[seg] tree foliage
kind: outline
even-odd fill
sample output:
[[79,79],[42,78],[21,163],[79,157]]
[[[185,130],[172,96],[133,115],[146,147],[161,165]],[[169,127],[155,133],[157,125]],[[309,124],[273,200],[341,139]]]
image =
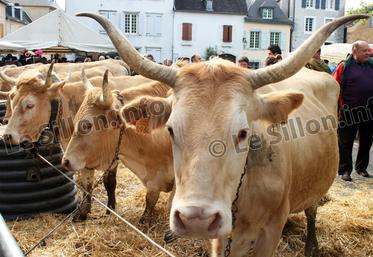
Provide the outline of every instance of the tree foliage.
[[[358,14],[363,14],[371,16],[371,20],[372,19],[373,13],[373,4],[369,4],[361,3],[360,6],[361,7],[349,9],[347,12],[349,15]],[[365,23],[368,21],[366,20],[361,20],[357,22],[360,23]]]
[[217,56],[218,54],[215,48],[210,46],[206,49],[205,53],[206,59],[207,61],[210,57],[211,56]]

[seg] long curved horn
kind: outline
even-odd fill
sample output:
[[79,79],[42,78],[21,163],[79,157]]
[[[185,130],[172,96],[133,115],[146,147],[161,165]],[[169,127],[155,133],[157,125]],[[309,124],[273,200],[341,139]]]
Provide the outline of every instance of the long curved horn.
[[83,82],[84,88],[87,90],[94,87],[88,79],[85,72],[85,68],[83,67],[82,66],[81,73],[81,78]]
[[125,37],[123,37],[121,32],[106,18],[97,14],[93,13],[80,13],[76,15],[79,16],[89,17],[97,21],[104,28],[118,52],[120,56],[135,72],[151,79],[157,80],[165,83],[173,88],[175,83],[177,74],[177,70],[166,66],[160,65],[145,58],[140,55],[137,51]]
[[10,91],[0,91],[0,99],[7,99],[10,94]]
[[365,19],[370,17],[366,15],[352,15],[339,18],[323,26],[298,47],[296,51],[282,61],[270,66],[256,70],[252,71],[248,71],[248,75],[247,78],[250,83],[254,89],[257,89],[268,84],[277,82],[285,79],[290,77],[296,73],[311,59],[314,54],[321,46],[329,36],[333,33],[335,29],[344,24],[358,19]]
[[45,87],[47,88],[51,86],[52,84],[52,74],[53,68],[55,61],[53,60],[50,65],[49,67],[45,81]]
[[109,88],[108,83],[108,74],[109,70],[106,70],[103,77],[102,92],[102,94],[101,103],[106,106],[111,106],[111,105],[113,101],[111,91]]
[[10,76],[6,75],[5,70],[2,70],[0,73],[0,78],[6,82],[12,85],[16,85],[17,84],[17,80],[15,78],[9,77]]

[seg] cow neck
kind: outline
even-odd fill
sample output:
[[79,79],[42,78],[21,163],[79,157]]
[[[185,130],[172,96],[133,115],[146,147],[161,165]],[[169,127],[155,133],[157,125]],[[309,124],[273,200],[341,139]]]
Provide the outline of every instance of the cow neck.
[[224,252],[224,256],[226,257],[230,255],[233,231],[235,228],[236,220],[237,216],[236,216],[238,212],[238,208],[237,203],[239,198],[240,190],[242,186],[244,177],[247,173],[248,161],[248,156],[247,156],[244,168],[242,173],[241,174],[239,183],[237,187],[236,192],[235,198],[232,203],[231,209],[232,219],[232,229],[230,234],[229,234],[227,239],[228,241],[225,248]]
[[54,135],[54,142],[58,142],[59,141],[58,139],[60,135],[60,132],[58,124],[60,122],[62,113],[62,106],[61,99],[59,98],[57,98],[50,101],[51,111],[50,120],[49,118],[48,126],[47,130],[48,129],[52,130]]
[[[124,122],[121,120],[119,112],[120,108],[119,108],[115,110],[116,112],[117,120],[120,125],[120,131],[118,140],[116,148],[113,159],[112,160],[107,169],[107,171],[111,170],[114,163],[118,161],[119,159],[119,155],[120,147],[123,135],[124,132],[126,127],[125,126]],[[116,91],[115,93],[116,95],[117,100],[120,102],[121,106],[124,106],[124,99],[122,95],[120,95],[120,93]]]

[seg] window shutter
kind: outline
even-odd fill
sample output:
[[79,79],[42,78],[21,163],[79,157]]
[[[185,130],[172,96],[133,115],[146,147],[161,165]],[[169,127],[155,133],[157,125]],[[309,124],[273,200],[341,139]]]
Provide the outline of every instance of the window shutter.
[[153,33],[153,25],[152,16],[150,14],[146,14],[146,34],[147,36],[152,35],[153,35],[154,31]]
[[315,8],[318,9],[320,9],[320,0],[316,0]]
[[145,33],[145,21],[146,19],[144,13],[139,13],[141,14],[137,14],[137,34],[142,35]]
[[305,8],[306,6],[306,0],[302,0],[302,8]]
[[229,25],[228,28],[228,42],[232,42],[232,33],[233,29],[232,25]]
[[326,9],[326,0],[321,0],[321,9]]
[[182,26],[182,40],[189,41],[193,40],[192,39],[192,24],[190,23],[183,23]]
[[339,10],[340,8],[340,0],[335,0],[335,10]]
[[155,32],[156,36],[161,36],[162,34],[162,15],[157,15],[155,18]]
[[226,25],[223,25],[223,42],[227,42],[228,40],[228,30],[227,32],[228,29]]
[[232,26],[230,25],[223,25],[223,42],[232,42]]
[[260,34],[260,43],[259,48],[262,49],[267,49],[269,47],[270,41],[270,32],[266,31],[261,31]]
[[190,22],[188,25],[188,40],[191,41],[192,39],[192,25]]

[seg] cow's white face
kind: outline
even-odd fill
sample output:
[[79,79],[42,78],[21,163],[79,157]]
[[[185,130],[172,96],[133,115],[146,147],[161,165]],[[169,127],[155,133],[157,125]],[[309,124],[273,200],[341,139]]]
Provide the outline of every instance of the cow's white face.
[[173,201],[170,219],[171,229],[178,234],[196,237],[214,238],[228,234],[231,230],[231,206],[238,186],[240,175],[243,171],[247,154],[247,151],[240,151],[240,149],[247,149],[250,131],[247,110],[247,100],[238,94],[233,94],[227,100],[220,96],[210,105],[206,105],[206,100],[203,96],[191,104],[186,102],[191,96],[186,92],[181,91],[179,100],[175,104],[167,126],[172,138],[175,173],[176,191]]

